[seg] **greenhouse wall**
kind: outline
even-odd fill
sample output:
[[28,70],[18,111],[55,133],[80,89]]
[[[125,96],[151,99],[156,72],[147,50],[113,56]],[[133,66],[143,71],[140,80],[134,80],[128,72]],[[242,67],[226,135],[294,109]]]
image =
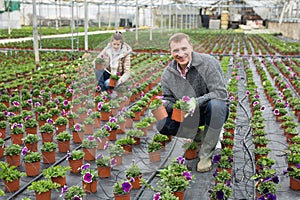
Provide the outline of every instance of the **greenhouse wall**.
[[9,13],[8,12],[0,13],[0,29],[7,29],[9,24],[10,26],[10,28],[21,28],[20,13],[21,12],[17,10]]
[[283,36],[297,40],[300,40],[300,23],[285,22],[281,23],[275,22],[268,22],[268,28],[269,28],[282,33],[283,35]]

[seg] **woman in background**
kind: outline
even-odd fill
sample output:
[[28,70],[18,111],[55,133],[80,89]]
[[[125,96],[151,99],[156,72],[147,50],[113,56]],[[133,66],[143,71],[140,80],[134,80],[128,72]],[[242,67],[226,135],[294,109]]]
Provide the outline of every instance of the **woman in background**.
[[105,91],[109,89],[109,77],[112,75],[117,75],[120,77],[119,78],[115,87],[116,87],[128,80],[130,76],[130,53],[132,52],[132,48],[126,43],[125,44],[124,38],[121,32],[117,32],[112,35],[110,43],[107,45],[97,57],[103,58],[104,60],[104,69],[102,70],[96,70],[95,68],[96,78],[100,87],[101,87],[101,91]]

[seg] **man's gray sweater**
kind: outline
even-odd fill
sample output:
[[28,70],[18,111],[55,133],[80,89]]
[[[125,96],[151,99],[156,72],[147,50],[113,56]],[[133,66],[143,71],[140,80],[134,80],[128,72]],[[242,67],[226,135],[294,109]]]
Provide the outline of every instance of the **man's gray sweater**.
[[205,104],[209,100],[214,99],[218,99],[228,101],[228,96],[224,79],[223,74],[218,61],[213,57],[209,55],[205,54],[201,54],[196,52],[192,52],[192,60],[191,65],[189,70],[186,74],[186,80],[182,77],[177,69],[177,63],[174,59],[165,69],[162,75],[161,83],[163,95],[166,102],[165,106],[168,112],[171,112],[173,104],[176,100],[181,98],[184,96],[195,97],[200,107]]

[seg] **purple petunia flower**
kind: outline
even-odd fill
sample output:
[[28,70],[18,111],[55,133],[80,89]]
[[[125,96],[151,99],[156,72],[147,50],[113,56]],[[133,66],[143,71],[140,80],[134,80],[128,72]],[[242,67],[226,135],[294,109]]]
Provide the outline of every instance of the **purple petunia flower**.
[[100,110],[101,110],[102,106],[103,106],[103,102],[99,102],[97,105],[97,109]]
[[107,141],[106,141],[103,148],[104,148],[105,151],[109,146],[109,142]]
[[260,98],[259,94],[256,94],[254,97],[254,98],[259,99]]
[[247,95],[251,94],[250,93],[247,89],[246,94]]
[[100,144],[102,141],[100,137],[97,137],[96,139]]
[[101,87],[98,85],[96,88],[97,91],[101,91]]
[[68,188],[68,186],[66,185],[64,185],[61,190],[61,192],[60,197],[61,197],[67,192]]
[[64,106],[68,106],[69,105],[69,101],[68,100],[64,100],[63,103]]
[[131,177],[129,181],[131,182],[129,183],[135,182],[135,181],[134,177]]
[[96,138],[92,135],[88,136],[88,138],[89,141],[94,141],[95,139]]
[[276,200],[277,199],[275,194],[273,194],[269,193],[267,197],[268,200]]
[[70,160],[69,159],[71,156],[70,150],[69,152],[68,150],[66,160]]
[[183,177],[184,175],[186,179],[190,181],[191,179],[192,181],[192,176],[190,172],[186,171],[185,171],[182,173]]
[[16,125],[18,126],[16,127],[23,128],[23,124],[21,123],[20,123]]
[[25,156],[27,154],[28,150],[29,149],[25,146],[24,146],[21,152],[21,155]]
[[226,180],[225,182],[226,186],[230,187],[230,180]]
[[35,107],[40,106],[41,106],[40,102],[35,102],[34,105]]
[[8,111],[4,111],[3,113],[6,117],[7,115],[8,117],[9,113]]
[[81,125],[78,123],[77,122],[74,126],[75,131],[80,131],[81,129]]
[[286,109],[289,105],[289,103],[287,102],[286,103],[285,101],[284,106]]
[[96,159],[100,159],[104,157],[103,156],[101,153],[97,155],[96,158]]
[[28,99],[27,102],[28,104],[32,104],[32,99]]
[[114,117],[110,117],[109,122],[117,122],[117,119]]
[[117,162],[115,158],[111,158],[110,163],[112,167],[116,166]]
[[261,105],[260,111],[264,111],[266,108],[267,107],[263,105],[262,107]]
[[50,124],[53,124],[55,122],[51,119],[47,119],[46,122]]
[[24,120],[26,121],[30,120],[31,116],[29,114],[27,117],[26,116]]
[[265,197],[264,196],[260,196],[262,197],[258,198],[258,200],[265,200]]
[[278,184],[279,182],[279,177],[277,175],[273,177],[272,180],[275,184]]
[[87,183],[91,183],[93,178],[93,174],[92,174],[88,172],[86,172],[83,177],[83,181]]
[[81,166],[81,170],[85,170],[89,168],[90,167],[90,163],[87,163]]
[[185,160],[185,158],[181,156],[179,156],[179,158],[178,156],[176,160],[178,164],[184,164]]
[[153,199],[154,200],[161,200],[161,194],[158,192],[154,194]]
[[88,109],[87,114],[88,116],[92,113],[92,109]]
[[220,161],[221,157],[221,156],[222,155],[218,154],[214,156],[213,161],[214,163],[218,163]]
[[279,110],[277,109],[275,109],[273,113],[275,114],[273,115],[279,115]]
[[190,101],[190,97],[186,96],[183,96],[182,99],[185,103],[186,102]]
[[260,102],[258,101],[254,101],[253,104],[253,106],[257,106]]
[[224,197],[224,192],[221,190],[216,192],[216,197],[218,200],[222,200]]
[[126,181],[123,183],[122,184],[122,188],[125,193],[126,193],[130,192],[132,184],[131,186],[130,182]]
[[218,171],[217,168],[213,174],[214,178],[215,177],[218,175]]
[[104,126],[105,128],[108,132],[112,130],[110,126],[106,124]]
[[300,168],[300,164],[296,164],[296,166],[299,170]]
[[20,105],[18,101],[14,101],[12,102],[13,106],[19,107],[18,106]]

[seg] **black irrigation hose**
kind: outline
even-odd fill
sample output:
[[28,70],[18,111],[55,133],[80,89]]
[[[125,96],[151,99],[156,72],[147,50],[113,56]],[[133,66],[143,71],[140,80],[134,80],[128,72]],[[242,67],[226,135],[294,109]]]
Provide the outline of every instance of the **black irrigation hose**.
[[[158,169],[162,168],[165,164],[169,157],[173,151],[175,147],[176,141],[177,143],[177,138],[175,138],[175,141],[173,140],[174,141],[170,149],[170,150],[163,161],[160,165]],[[146,186],[144,185],[135,196],[134,199],[135,200],[139,200],[142,195],[144,191]],[[158,171],[157,170],[152,173],[147,181],[148,185],[149,184],[152,182],[156,175]]]

